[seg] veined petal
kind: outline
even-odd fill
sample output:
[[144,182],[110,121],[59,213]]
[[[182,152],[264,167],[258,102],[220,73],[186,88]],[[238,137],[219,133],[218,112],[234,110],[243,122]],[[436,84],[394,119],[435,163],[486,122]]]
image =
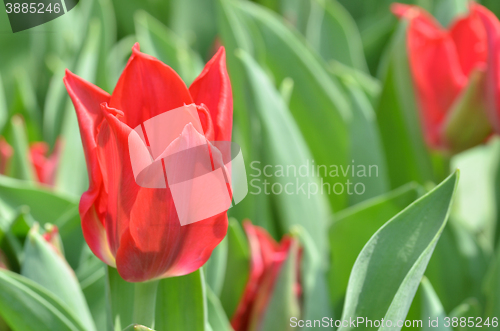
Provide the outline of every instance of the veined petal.
[[107,195],[107,200],[105,220],[105,225],[107,236],[110,246],[111,251],[115,257],[120,243],[120,239],[129,224],[130,216],[130,212],[135,202],[140,187],[136,184],[132,169],[128,145],[128,136],[132,129],[118,119],[120,112],[103,104],[102,111],[105,119],[99,131],[97,139],[98,146],[97,151],[97,155],[102,173],[104,189]]
[[118,82],[109,102],[109,106],[123,111],[124,115],[123,121],[130,127],[134,128],[149,119],[164,112],[184,105],[193,103],[192,99],[187,88],[182,80],[174,70],[160,61],[153,57],[140,52],[138,43],[133,48],[132,55]]
[[75,107],[87,165],[87,169],[89,177],[89,188],[82,196],[80,200],[79,209],[82,222],[82,228],[85,239],[94,254],[104,262],[111,266],[115,265],[114,258],[110,251],[104,228],[104,220],[106,212],[107,196],[103,186],[102,175],[97,156],[97,148],[96,137],[103,120],[100,104],[109,101],[110,95],[95,86],[85,81],[67,70],[64,82]]
[[[114,206],[108,205],[109,218],[106,223],[111,249],[117,249],[116,258],[118,272],[126,281],[137,282],[166,277],[185,275],[198,269],[208,260],[212,251],[225,236],[227,229],[227,216],[225,212],[198,222],[182,226],[179,221],[169,187],[163,188],[146,188],[138,186],[133,177],[128,147],[128,135],[132,129],[122,122],[111,113],[106,112],[106,122],[101,130],[108,130],[99,134],[103,141],[102,159],[110,171],[103,172],[108,184],[109,201],[114,201]],[[111,168],[115,173],[111,174]]]
[[201,73],[190,86],[189,91],[195,103],[199,105],[205,104],[209,109],[214,127],[215,141],[231,141],[233,112],[232,91],[229,76],[227,72],[225,51],[222,46],[213,57],[206,65]]

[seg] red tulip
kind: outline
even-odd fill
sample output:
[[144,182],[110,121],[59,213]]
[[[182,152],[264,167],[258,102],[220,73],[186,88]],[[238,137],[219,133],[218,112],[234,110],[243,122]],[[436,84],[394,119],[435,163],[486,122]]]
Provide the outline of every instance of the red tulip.
[[53,186],[55,182],[56,173],[59,162],[61,149],[61,141],[58,140],[51,155],[48,156],[49,147],[47,143],[43,142],[36,142],[30,146],[30,159],[33,166],[35,170],[38,182],[51,186]]
[[0,139],[0,174],[5,174],[7,170],[11,158],[13,154],[13,150],[12,148],[2,136]]
[[420,7],[400,4],[394,4],[391,9],[396,15],[409,21],[407,43],[410,65],[427,143],[431,148],[458,151],[471,147],[484,141],[490,135],[491,127],[487,117],[494,125],[499,126],[499,107],[497,98],[500,86],[498,82],[498,44],[497,40],[500,35],[500,24],[497,18],[486,8],[471,1],[469,14],[456,20],[448,30],[442,28],[438,22]]
[[207,64],[202,72],[188,89],[174,70],[156,59],[140,52],[137,43],[133,48],[133,52],[114,90],[112,96],[68,71],[64,81],[76,109],[89,175],[89,189],[81,196],[80,211],[84,236],[91,249],[102,261],[116,268],[123,279],[132,282],[139,282],[191,273],[202,266],[225,235],[227,230],[227,216],[225,212],[192,224],[181,226],[175,210],[169,188],[157,189],[140,187],[135,181],[129,156],[128,137],[131,130],[154,116],[185,105],[196,104],[203,125],[205,139],[230,142],[232,129],[232,92],[225,64],[225,52],[222,47]]
[[[250,274],[241,299],[231,320],[231,324],[235,331],[242,331],[257,330],[267,307],[279,274],[285,261],[291,252],[292,246],[297,245],[296,239],[285,235],[279,244],[269,235],[266,230],[260,227],[252,225],[249,221],[245,221],[243,224],[250,246],[250,256],[251,260],[250,269]],[[301,288],[297,271],[297,282],[294,295],[298,301],[301,294]],[[300,254],[297,254],[297,265],[299,265],[300,259]]]

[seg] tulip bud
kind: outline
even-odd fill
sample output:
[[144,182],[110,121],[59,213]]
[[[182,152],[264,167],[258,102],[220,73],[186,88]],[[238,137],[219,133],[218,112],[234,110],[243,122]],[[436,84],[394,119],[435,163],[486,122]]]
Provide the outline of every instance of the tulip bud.
[[3,137],[0,137],[0,174],[5,174],[9,165],[10,161],[11,158],[13,154],[13,150],[12,148]]
[[[435,19],[419,7],[399,4],[392,5],[392,10],[396,15],[409,21],[407,43],[411,69],[425,138],[429,147],[453,154],[475,146],[485,141],[491,133],[494,120],[491,114],[491,107],[496,107],[495,98],[490,97],[493,89],[496,94],[498,83],[492,77],[491,72],[497,67],[492,62],[495,50],[488,41],[491,30],[482,15],[489,10],[471,1],[469,14],[456,20],[448,30],[444,29]],[[497,18],[495,23],[500,27]]]
[[300,258],[299,241],[293,237],[285,236],[279,244],[269,235],[265,229],[252,225],[249,221],[245,221],[244,226],[248,239],[250,247],[251,262],[249,279],[235,313],[230,321],[235,331],[242,331],[259,330],[272,322],[274,326],[279,325],[282,330],[288,329],[290,318],[300,316],[301,287],[299,274]]
[[44,240],[49,243],[52,248],[62,257],[64,258],[64,252],[62,242],[57,226],[50,224],[45,224],[45,227],[44,225],[46,231],[43,235]]
[[53,186],[55,182],[56,173],[59,162],[62,144],[61,140],[58,140],[55,145],[52,154],[48,155],[49,147],[46,142],[38,142],[31,145],[30,150],[30,160],[32,163],[35,170],[38,182],[46,185]]

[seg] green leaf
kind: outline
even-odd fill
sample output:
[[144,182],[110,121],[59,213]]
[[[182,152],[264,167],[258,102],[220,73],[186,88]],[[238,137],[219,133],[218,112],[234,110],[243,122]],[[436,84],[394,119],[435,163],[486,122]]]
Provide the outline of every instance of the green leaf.
[[34,219],[42,224],[51,223],[60,226],[64,215],[69,212],[77,208],[77,202],[73,199],[57,193],[52,192],[45,188],[40,187],[36,187],[26,182],[3,176],[0,176],[0,198],[4,203],[4,205],[14,211],[19,207],[24,205],[29,206],[30,212]]
[[24,256],[24,252],[23,245],[30,229],[34,222],[29,212],[29,208],[25,206],[26,207],[19,208],[14,216],[10,217],[6,224],[0,230],[0,249],[4,253],[8,260],[8,269],[12,271],[19,272]]
[[24,331],[28,330],[47,331],[88,331],[59,299],[41,286],[30,280],[17,274],[4,270],[0,270],[0,314],[12,329],[14,331]]
[[228,254],[228,240],[226,236],[213,251],[210,258],[204,266],[203,269],[205,273],[205,278],[206,282],[216,295],[219,296],[222,290],[223,284],[224,284]]
[[[428,279],[424,277],[421,282],[422,290],[422,311],[423,330],[428,331],[428,330],[443,331],[452,331],[452,327],[446,327],[444,319],[446,317],[446,313],[440,301],[431,284]],[[428,321],[437,321],[432,327],[430,327]]]
[[311,3],[311,11],[314,12],[310,16],[306,33],[306,38],[313,47],[326,61],[336,60],[348,66],[364,72],[368,72],[368,68],[364,57],[362,44],[360,35],[356,25],[349,13],[341,4],[336,1],[327,1],[313,0]]
[[[462,318],[466,318],[467,321],[472,320],[476,323],[476,318],[482,315],[482,311],[478,301],[476,298],[469,298],[450,312],[448,317],[452,318],[456,317],[459,321],[461,317]],[[468,331],[477,330],[476,326],[472,327],[467,326],[462,328],[459,323],[459,326],[454,330],[461,331]],[[491,315],[492,317],[496,315]],[[485,316],[491,316],[487,315]]]
[[[301,319],[308,320],[319,320],[326,316],[333,317],[330,301],[328,294],[328,288],[325,275],[325,272],[321,257],[315,245],[313,240],[303,227],[296,226],[291,229],[291,233],[296,236],[299,240],[303,249],[301,261],[299,271],[300,269],[302,292],[302,300]],[[307,330],[306,327],[301,330]]]
[[134,284],[127,282],[121,278],[116,269],[108,266],[107,269],[107,295],[109,302],[109,312],[111,320],[109,322],[113,327],[113,331],[120,331],[133,323],[133,313],[134,291]]
[[[348,127],[352,117],[348,101],[342,93],[340,84],[327,72],[325,64],[308,48],[296,31],[291,30],[282,23],[282,19],[268,10],[250,2],[239,2],[235,4],[242,19],[248,22],[253,42],[256,50],[254,55],[261,65],[272,73],[275,82],[280,82],[288,76],[294,81],[294,87],[290,100],[290,111],[311,152],[317,165],[329,165],[346,166],[349,162],[349,138]],[[328,194],[334,212],[343,208],[347,205],[347,192],[341,194]],[[323,180],[332,186],[338,183],[344,184],[346,178],[342,176],[324,176]],[[332,146],[335,146],[335,152],[332,152]],[[313,232],[307,230],[314,236]]]
[[[290,166],[297,170],[302,166],[308,164],[312,157],[304,140],[286,105],[275,88],[262,70],[249,55],[241,51],[240,56],[242,62],[245,66],[247,78],[250,85],[250,92],[255,103],[255,111],[258,115],[262,127],[265,150],[266,164],[272,166],[278,170],[280,166],[285,174]],[[268,188],[265,181],[256,184],[261,190],[260,194],[273,194],[273,198],[279,218],[278,221],[283,232],[288,232],[291,226],[299,224],[304,227],[314,240],[321,255],[326,254],[327,245],[326,230],[328,226],[330,210],[326,198],[320,192],[323,188],[322,183],[308,171],[307,177],[291,173],[283,176],[273,176],[267,178],[271,184]],[[283,192],[292,186],[292,194]],[[273,187],[277,187],[276,191]]]
[[[458,170],[430,192],[419,199],[394,217],[375,233],[365,246],[358,257],[351,272],[347,291],[342,320],[348,320],[352,318],[362,317],[372,320],[391,320],[394,324],[399,320],[404,320],[407,314],[414,296],[436,244],[446,224],[454,191],[458,180]],[[398,330],[401,328],[382,328],[378,330]],[[350,330],[350,327],[342,327],[338,330]],[[374,330],[376,327],[369,327],[365,330]]]
[[351,102],[353,117],[350,130],[351,154],[351,158],[354,162],[351,166],[355,172],[355,176],[351,177],[354,187],[354,194],[349,195],[349,202],[351,206],[368,199],[375,197],[388,191],[390,186],[382,143],[376,120],[376,116],[373,108],[368,99],[354,79],[351,77],[343,77],[343,83]]
[[159,21],[145,11],[138,11],[135,15],[136,34],[141,46],[142,51],[157,58],[171,67],[180,75],[184,82],[188,85],[196,78],[203,68],[202,61],[199,56],[190,49],[187,43],[176,35]]
[[175,33],[183,39],[188,41],[192,48],[204,58],[209,58],[214,44],[217,33],[216,25],[214,25],[216,12],[214,1],[196,0],[173,0],[170,4],[171,12],[169,17],[170,21],[169,25]]
[[38,226],[34,226],[29,233],[25,243],[25,257],[21,267],[21,274],[27,278],[32,280],[45,288],[58,297],[65,305],[70,310],[78,317],[87,330],[96,330],[93,320],[81,289],[73,271],[67,263],[42,237],[38,232]]
[[[251,103],[246,92],[249,84],[241,73],[245,70],[242,63],[235,55],[236,49],[243,49],[250,52],[253,47],[248,32],[242,21],[238,16],[231,0],[217,0],[218,29],[223,43],[226,49],[226,60],[232,86],[234,111],[233,132],[233,140],[240,145],[244,157],[246,169],[251,169],[252,162],[262,160],[262,149],[263,143],[257,118],[251,110]],[[263,226],[272,234],[277,234],[274,224],[271,208],[272,203],[269,196],[249,193],[242,202],[229,210],[229,215],[238,219],[250,219],[257,225]]]
[[238,222],[234,219],[230,217],[227,236],[228,248],[227,265],[225,273],[223,287],[220,296],[221,303],[228,317],[232,317],[242,296],[245,287],[249,277],[250,267],[250,258],[249,245],[242,229]]
[[158,286],[155,316],[155,329],[160,330],[175,330],[204,331],[207,317],[207,312],[204,280],[202,271],[198,270],[190,274],[184,276],[161,279]]
[[380,82],[375,78],[363,72],[356,69],[351,68],[337,61],[330,61],[327,67],[330,73],[336,77],[335,79],[341,79],[343,77],[349,77],[349,79],[354,79],[357,84],[361,89],[369,100],[374,108],[378,103],[378,101],[382,87]]
[[407,22],[402,20],[382,64],[382,78],[383,86],[378,106],[376,111],[379,129],[382,138],[392,189],[413,181],[422,184],[433,180],[433,173],[431,161],[423,137],[415,99],[408,61],[406,38]]
[[41,136],[40,132],[42,123],[41,120],[41,112],[39,108],[35,89],[33,85],[32,78],[24,66],[18,66],[15,70],[15,90],[16,88],[15,98],[10,110],[13,114],[17,113],[21,115],[26,122],[28,141],[39,141]]
[[85,252],[86,258],[80,263],[76,272],[77,277],[96,326],[97,330],[106,330],[107,326],[107,318],[106,279],[106,265],[96,257],[93,254],[87,246]]
[[411,183],[396,190],[347,209],[337,214],[334,222],[329,231],[329,236],[331,252],[330,256],[331,260],[331,264],[329,272],[329,280],[330,296],[337,313],[340,314],[344,296],[346,292],[347,287],[351,270],[355,263],[357,257],[371,237],[389,220],[409,205],[419,197],[423,190],[417,185]]
[[65,64],[60,60],[53,66],[58,66],[55,73],[51,78],[44,106],[43,117],[43,137],[46,142],[52,146],[55,144],[57,138],[61,132],[63,123],[65,109],[68,107],[69,97],[65,87],[62,83],[65,72]]
[[490,271],[489,269],[488,275],[484,282],[484,293],[486,297],[486,303],[485,316],[500,316],[500,247],[496,251],[496,255],[490,266]]
[[430,261],[425,274],[432,284],[444,307],[445,311],[450,311],[469,297],[482,297],[482,285],[486,275],[491,258],[491,255],[483,248],[481,244],[470,231],[452,217],[443,232]]
[[0,198],[1,204],[0,211],[4,214],[9,215],[13,218],[18,213],[18,209],[24,206],[29,207],[28,211],[33,217],[37,221],[43,225],[47,223],[52,223],[58,227],[63,243],[66,248],[65,254],[66,258],[72,267],[76,268],[78,264],[84,241],[83,239],[77,201],[58,193],[51,191],[46,188],[33,185],[27,182],[18,180],[3,176],[0,176]]
[[0,132],[4,131],[5,126],[7,123],[9,114],[6,97],[4,91],[4,89],[1,76],[0,77]]
[[13,148],[13,157],[10,166],[9,176],[16,178],[32,182],[35,182],[35,171],[30,160],[28,135],[26,125],[22,117],[17,115],[11,118],[11,136],[9,140]]
[[298,241],[294,240],[290,247],[287,258],[284,262],[275,280],[274,286],[272,286],[272,293],[261,293],[269,299],[261,318],[254,327],[259,330],[266,331],[285,330],[294,330],[290,322],[291,318],[300,316],[300,307],[298,298],[296,293],[297,275],[297,265],[299,250]]
[[107,81],[107,85],[114,87],[117,83],[120,76],[125,67],[130,56],[132,52],[132,48],[137,41],[135,35],[130,35],[118,41],[109,52],[105,68]]
[[213,330],[222,331],[231,331],[233,330],[221,304],[216,294],[211,290],[209,286],[206,288],[207,292],[207,300],[208,320]]

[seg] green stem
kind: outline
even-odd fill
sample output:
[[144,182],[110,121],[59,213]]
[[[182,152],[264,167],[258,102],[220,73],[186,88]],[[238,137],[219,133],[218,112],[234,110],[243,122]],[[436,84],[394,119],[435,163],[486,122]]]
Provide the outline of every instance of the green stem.
[[134,309],[133,314],[133,322],[137,324],[145,326],[150,328],[154,328],[155,309],[156,301],[156,297],[158,285],[159,281],[148,281],[150,282],[136,283],[135,286]]

